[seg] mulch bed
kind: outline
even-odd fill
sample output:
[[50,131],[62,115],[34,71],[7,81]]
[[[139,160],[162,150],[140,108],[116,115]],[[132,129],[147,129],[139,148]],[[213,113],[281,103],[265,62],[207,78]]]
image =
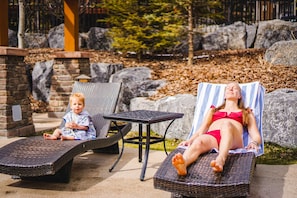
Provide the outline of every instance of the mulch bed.
[[[93,56],[90,60],[91,63],[97,62],[116,63],[123,63],[124,67],[130,67],[145,66],[152,69],[152,79],[163,79],[167,81],[167,85],[159,89],[157,94],[151,97],[151,99],[159,99],[166,96],[170,96],[178,94],[191,94],[196,95],[197,87],[198,83],[202,82],[225,83],[232,81],[236,81],[240,83],[255,81],[260,81],[268,93],[280,88],[291,88],[297,90],[297,66],[272,65],[264,60],[265,49],[247,49],[245,50],[206,51],[201,51],[195,52],[195,58],[193,66],[187,66],[187,62],[186,57],[179,56],[147,57],[144,60],[140,61],[133,57],[125,57],[118,54],[92,50],[84,50],[90,52]],[[29,55],[25,59],[26,63],[34,66],[35,62],[40,61],[52,60],[52,53],[61,50],[53,49],[29,49]],[[34,111],[44,111],[45,104],[40,101],[33,101]]]

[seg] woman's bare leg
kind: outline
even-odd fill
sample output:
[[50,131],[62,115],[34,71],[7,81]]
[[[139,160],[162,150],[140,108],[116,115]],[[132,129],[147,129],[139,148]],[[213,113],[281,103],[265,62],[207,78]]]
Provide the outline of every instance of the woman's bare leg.
[[225,164],[226,159],[228,155],[230,149],[237,148],[238,146],[239,148],[242,143],[242,141],[241,134],[236,131],[236,129],[232,123],[228,122],[227,122],[223,124],[221,130],[221,141],[219,147],[219,154],[216,159],[211,161],[211,166],[215,172],[221,172],[223,171],[223,167]]
[[217,148],[217,144],[216,140],[213,136],[207,135],[201,135],[187,148],[183,154],[179,153],[176,154],[172,159],[172,164],[176,169],[178,175],[186,175],[187,173],[187,167],[195,161],[201,154],[209,151],[213,148]]

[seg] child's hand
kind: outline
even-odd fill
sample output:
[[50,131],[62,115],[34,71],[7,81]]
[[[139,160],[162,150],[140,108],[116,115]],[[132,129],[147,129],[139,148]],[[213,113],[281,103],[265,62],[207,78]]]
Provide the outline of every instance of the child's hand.
[[72,129],[76,129],[78,125],[74,122],[69,122],[65,124],[66,127]]

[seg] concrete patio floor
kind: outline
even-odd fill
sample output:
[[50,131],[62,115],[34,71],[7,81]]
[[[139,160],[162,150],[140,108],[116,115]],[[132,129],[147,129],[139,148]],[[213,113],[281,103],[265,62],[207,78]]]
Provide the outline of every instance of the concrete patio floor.
[[[153,182],[153,177],[158,168],[166,156],[164,151],[150,151],[147,170],[144,182],[139,180],[142,164],[138,162],[138,150],[134,148],[126,148],[121,160],[112,172],[107,171],[116,159],[118,155],[93,153],[92,151],[87,152],[75,157],[72,169],[71,179],[69,183],[52,183],[36,181],[28,181],[14,180],[8,175],[0,174],[0,197],[11,197],[32,198],[55,197],[90,198],[94,197],[107,198],[115,197],[124,198],[132,198],[136,197],[149,198],[154,197],[163,198],[167,198],[171,197],[171,193],[156,189],[154,189]],[[290,198],[297,197],[297,164],[288,166],[280,165],[267,165],[257,164],[254,176],[250,188],[250,198]],[[59,120],[48,119],[46,115],[42,114],[35,114],[33,119],[37,130],[43,130],[47,128],[53,128],[59,125]],[[10,138],[0,137],[0,147],[20,138]]]

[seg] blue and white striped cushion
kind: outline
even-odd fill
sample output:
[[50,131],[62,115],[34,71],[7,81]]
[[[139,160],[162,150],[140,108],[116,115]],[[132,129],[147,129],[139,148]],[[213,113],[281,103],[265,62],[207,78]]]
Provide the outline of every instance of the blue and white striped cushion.
[[[224,95],[226,84],[199,83],[197,93],[197,101],[195,111],[194,118],[191,131],[188,137],[189,138],[196,132],[198,128],[201,124],[205,115],[209,109],[211,105],[218,106],[222,104],[224,100]],[[264,152],[264,143],[262,131],[262,117],[264,105],[264,100],[265,88],[258,82],[253,82],[249,83],[240,84],[242,91],[242,96],[244,100],[245,107],[250,107],[253,111],[255,115],[258,127],[262,137],[262,144],[260,145],[260,149],[256,156],[262,155]],[[245,147],[251,140],[246,130],[243,136],[244,142]]]

